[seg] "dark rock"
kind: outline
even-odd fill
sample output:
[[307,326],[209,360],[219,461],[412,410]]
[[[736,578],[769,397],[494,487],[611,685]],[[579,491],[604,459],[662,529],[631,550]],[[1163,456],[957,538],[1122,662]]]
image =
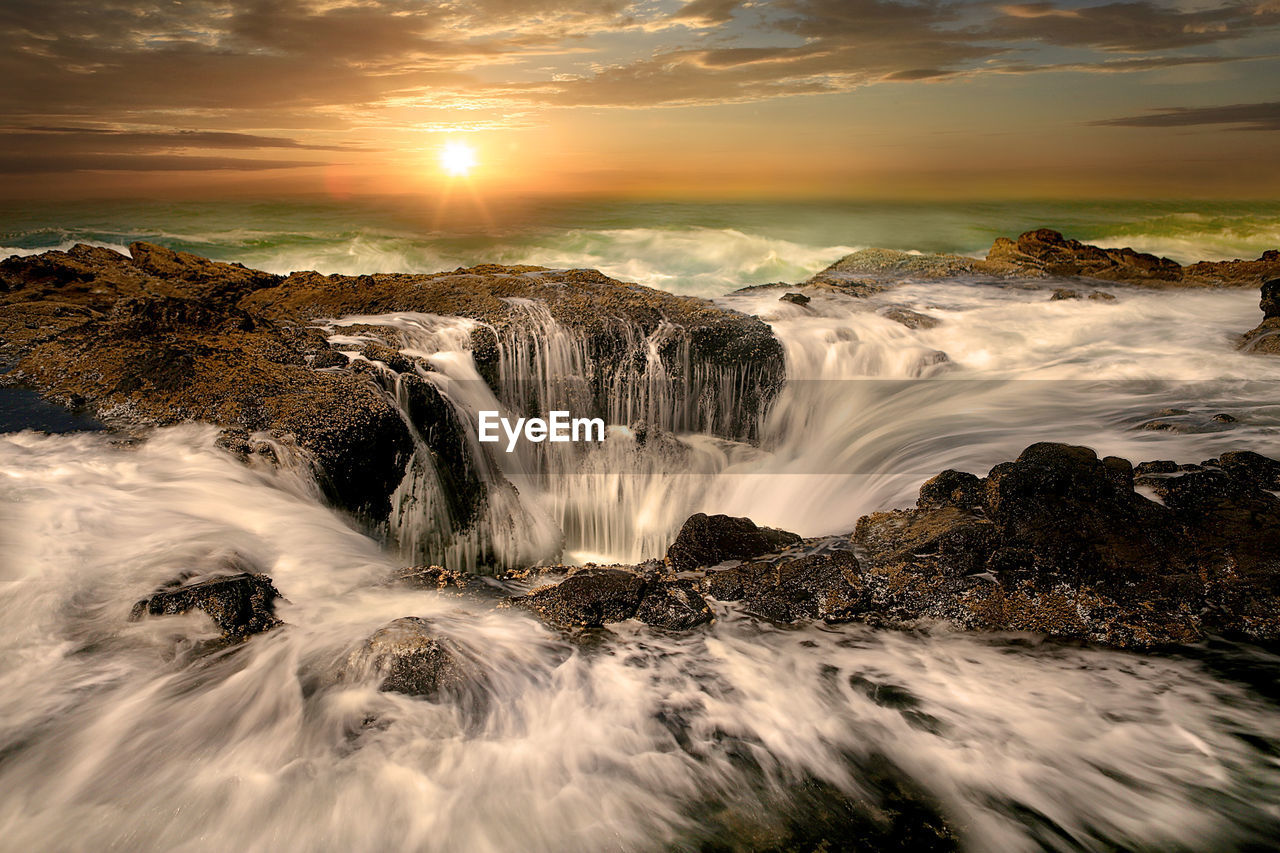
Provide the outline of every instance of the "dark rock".
[[638,574],[623,569],[587,569],[572,575],[554,586],[543,587],[524,596],[512,599],[513,603],[529,608],[551,623],[563,628],[597,628],[607,623],[625,621],[635,615],[646,592],[646,579]]
[[743,560],[778,550],[801,540],[796,534],[771,528],[758,528],[751,519],[699,513],[687,519],[666,555],[673,569],[680,571],[715,565],[728,560]]
[[988,557],[999,545],[996,525],[976,513],[952,505],[928,510],[900,511],[872,514],[859,519],[854,535],[854,541],[866,549],[877,562],[887,563],[928,559],[939,575],[965,575],[984,571]]
[[1053,291],[1049,301],[1079,300],[1082,296],[1081,292],[1077,290],[1064,288],[1058,288]]
[[1264,315],[1262,322],[1254,329],[1242,336],[1239,347],[1245,351],[1269,354],[1280,354],[1280,278],[1274,278],[1264,283],[1261,287],[1260,306]]
[[715,599],[727,601],[741,600],[749,613],[777,622],[785,623],[803,619],[822,619],[835,622],[856,618],[866,610],[867,599],[860,575],[858,560],[852,552],[842,551],[767,562],[750,562],[731,568],[708,573],[703,582],[704,589]]
[[[962,627],[1025,630],[1125,647],[1142,648],[1192,642],[1215,630],[1269,643],[1280,635],[1280,499],[1264,487],[1280,485],[1280,462],[1249,452],[1227,453],[1202,465],[1181,465],[1170,461],[1144,462],[1135,469],[1118,456],[1099,459],[1091,449],[1057,444],[1036,444],[1026,449],[1017,460],[996,465],[983,481],[947,471],[923,490],[918,509],[873,514],[860,519],[853,538],[865,554],[860,569],[866,604],[859,618],[887,624],[908,624],[921,619],[944,619]],[[978,506],[951,495],[971,491],[977,481],[985,484]],[[1135,481],[1156,491],[1163,505],[1134,492]]]
[[1227,413],[1218,413],[1213,415],[1211,419],[1217,422],[1224,423],[1235,423],[1238,419]]
[[917,506],[922,509],[950,506],[964,508],[970,508],[981,504],[984,496],[984,483],[973,474],[949,469],[928,480],[921,486]]
[[686,630],[710,622],[714,615],[693,582],[686,579],[665,579],[654,581],[648,585],[633,617],[652,626],[675,630]]
[[1280,462],[1252,451],[1232,451],[1221,454],[1217,464],[1232,478],[1250,483],[1263,489],[1280,490]]
[[436,635],[428,621],[417,617],[404,617],[393,621],[379,629],[358,649],[352,652],[342,673],[343,681],[356,681],[371,676],[379,680],[379,690],[432,699],[456,694],[475,684],[476,678],[457,648],[449,641]]
[[226,639],[243,639],[253,634],[264,632],[282,624],[275,616],[275,601],[281,596],[269,577],[263,574],[242,573],[234,575],[216,577],[188,584],[177,584],[157,590],[151,596],[136,603],[130,614],[130,621],[136,621],[147,615],[153,616],[183,614],[193,610],[201,610],[211,617]]
[[1271,319],[1280,318],[1280,277],[1266,282],[1261,286],[1260,306],[1264,315],[1264,319]]
[[1145,476],[1155,474],[1165,474],[1174,473],[1179,470],[1179,464],[1171,460],[1158,460],[1139,463],[1135,468],[1135,474],[1139,476]]
[[779,297],[779,301],[783,301],[802,306],[807,304],[811,301],[810,297],[804,294],[796,292],[788,292]]

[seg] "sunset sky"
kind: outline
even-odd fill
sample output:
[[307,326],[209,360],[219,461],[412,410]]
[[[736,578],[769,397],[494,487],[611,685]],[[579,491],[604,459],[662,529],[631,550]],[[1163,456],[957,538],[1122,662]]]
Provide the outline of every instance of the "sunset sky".
[[[615,194],[660,197],[808,196],[923,197],[1263,197],[1280,195],[1280,0],[1233,3],[897,2],[886,0],[487,0],[440,2],[317,0],[129,3],[118,0],[4,0],[0,7],[3,124],[0,159],[4,196],[326,192],[334,195],[451,190],[485,193]],[[465,176],[441,167],[440,153],[448,145],[467,147],[478,162]]]

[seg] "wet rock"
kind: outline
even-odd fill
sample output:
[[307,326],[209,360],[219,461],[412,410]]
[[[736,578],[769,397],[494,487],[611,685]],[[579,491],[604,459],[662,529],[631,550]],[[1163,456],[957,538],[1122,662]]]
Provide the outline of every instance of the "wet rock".
[[757,527],[751,519],[717,515],[711,516],[699,513],[688,518],[667,552],[667,558],[674,570],[683,571],[717,564],[729,560],[744,560],[777,550],[800,541],[799,535],[776,529]]
[[456,694],[474,683],[475,677],[456,647],[447,639],[437,636],[428,621],[417,617],[404,617],[393,621],[379,629],[358,649],[351,653],[342,673],[342,681],[356,681],[371,676],[379,680],[379,690],[430,699],[438,699],[451,694]]
[[670,630],[686,630],[710,622],[713,617],[712,611],[692,580],[675,578],[658,580],[648,584],[634,615],[640,622]]
[[807,304],[811,301],[810,297],[804,294],[796,292],[788,292],[779,297],[779,301],[783,301],[802,306]]
[[1221,454],[1217,464],[1232,478],[1250,483],[1262,489],[1280,490],[1280,462],[1252,451],[1232,451]]
[[1280,277],[1263,283],[1260,290],[1260,307],[1264,315],[1264,319],[1273,319],[1280,318]]
[[436,565],[407,567],[396,572],[392,578],[393,582],[409,587],[431,590],[455,589],[460,590],[484,590],[490,588],[481,576],[468,572],[450,569]]
[[359,352],[363,357],[371,361],[383,363],[395,373],[415,373],[415,362],[397,350],[379,343],[369,343]]
[[1161,431],[1179,434],[1196,434],[1228,431],[1236,421],[1234,417],[1220,413],[1211,415],[1201,412],[1191,412],[1184,409],[1170,408],[1157,413],[1158,417],[1140,424],[1135,428],[1147,431]]
[[873,559],[883,563],[922,560],[930,561],[939,575],[967,575],[984,571],[989,556],[1000,544],[996,526],[980,514],[959,507],[948,506],[930,510],[904,511],[872,514],[859,519],[853,541],[868,550]]
[[533,611],[550,623],[563,628],[596,628],[612,622],[620,622],[631,618],[636,614],[646,590],[646,579],[640,575],[623,569],[588,569],[572,575],[554,586],[543,587],[511,601]]
[[1144,477],[1149,475],[1158,474],[1168,474],[1177,472],[1179,469],[1179,464],[1171,460],[1157,460],[1139,463],[1135,468],[1135,475]]
[[1053,291],[1049,301],[1079,300],[1084,295],[1078,290],[1063,288],[1058,288]]
[[853,620],[866,610],[867,600],[856,556],[852,552],[842,551],[767,562],[750,562],[731,568],[709,572],[703,580],[703,588],[714,598],[724,601],[742,601],[745,611],[772,621],[786,623],[802,619],[822,619],[834,622]]
[[[939,618],[963,627],[1031,631],[1133,648],[1192,642],[1215,630],[1265,641],[1280,635],[1280,499],[1263,487],[1280,484],[1280,462],[1240,450],[1197,466],[1157,460],[1134,467],[1119,457],[1100,459],[1088,448],[1046,443],[1029,446],[1016,460],[996,465],[981,481],[948,471],[926,484],[916,509],[872,514],[859,520],[854,537],[863,554],[861,578],[869,602],[859,618],[891,625]],[[1135,483],[1154,490],[1163,503],[1152,501],[1134,491]],[[982,485],[980,501],[971,504],[975,481]]]
[[883,316],[911,329],[924,330],[935,328],[941,324],[940,320],[929,315],[899,306],[891,306],[879,312]]
[[[139,242],[126,255],[88,246],[0,261],[0,336],[17,365],[6,381],[37,390],[51,400],[76,400],[109,426],[129,430],[196,420],[250,433],[265,430],[287,435],[322,470],[321,483],[331,501],[376,528],[384,524],[414,448],[414,437],[387,391],[384,372],[358,360],[351,368],[312,325],[314,320],[345,315],[419,311],[470,318],[487,324],[473,333],[473,352],[482,375],[496,382],[500,339],[541,333],[520,300],[533,300],[571,333],[580,337],[588,355],[584,407],[603,409],[618,377],[642,384],[649,338],[653,337],[679,395],[696,403],[672,409],[672,423],[654,424],[662,429],[704,431],[735,439],[754,439],[761,411],[785,379],[781,345],[760,320],[699,300],[616,281],[597,272],[489,265],[433,275],[324,276],[308,271],[285,278]],[[469,454],[456,439],[458,430],[441,415],[426,425],[431,448],[459,498],[453,519],[465,528],[483,499]],[[365,355],[410,378],[421,366],[397,351],[395,330],[356,327],[346,331],[383,340],[361,345]],[[439,410],[428,389],[418,388],[408,398],[422,410]]]
[[968,508],[980,505],[983,499],[984,483],[973,474],[950,469],[942,472],[924,483],[920,489],[917,506],[923,509],[950,506],[962,508]]
[[[1104,248],[1065,238],[1060,232],[1045,228],[1028,231],[1015,238],[998,237],[983,260],[951,254],[925,254],[876,249],[860,250],[838,261],[808,281],[811,286],[838,286],[842,280],[861,275],[875,282],[970,277],[1013,279],[1024,278],[1090,278],[1148,287],[1253,287],[1280,274],[1280,252],[1268,251],[1255,260],[1201,262],[1184,267],[1171,260],[1125,248]],[[1084,290],[1064,287],[1061,298],[1079,298]],[[1110,300],[1112,294],[1097,291],[1088,293],[1090,299]]]
[[1260,306],[1264,315],[1262,323],[1241,337],[1240,348],[1246,351],[1268,354],[1280,354],[1280,278],[1275,278],[1264,283],[1261,288]]
[[264,632],[282,624],[275,614],[275,601],[281,597],[270,578],[263,574],[241,573],[234,575],[216,577],[187,584],[180,582],[160,589],[134,605],[130,614],[130,621],[136,621],[146,616],[177,615],[199,609],[211,617],[226,639],[243,639],[253,634]]

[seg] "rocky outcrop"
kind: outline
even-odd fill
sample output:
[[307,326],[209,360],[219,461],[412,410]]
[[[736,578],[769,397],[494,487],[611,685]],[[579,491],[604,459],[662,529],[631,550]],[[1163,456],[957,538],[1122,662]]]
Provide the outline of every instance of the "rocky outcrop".
[[871,592],[870,619],[892,621],[939,617],[969,628],[1035,631],[1054,636],[1139,648],[1196,641],[1210,632],[1229,632],[1260,640],[1280,639],[1280,500],[1264,489],[1280,464],[1254,454],[1211,460],[1186,472],[1172,463],[1141,466],[1141,484],[1161,497],[1163,504],[1136,492],[1133,467],[1115,456],[1100,459],[1088,448],[1051,444],[1032,445],[1014,461],[995,466],[985,478],[951,471],[925,484],[917,509],[873,514],[860,520],[854,538],[863,552],[863,583]]
[[783,548],[800,541],[800,537],[792,533],[771,528],[759,528],[749,519],[699,513],[687,519],[666,554],[667,560],[676,571],[712,566],[727,560],[743,560]]
[[502,341],[517,334],[538,335],[525,304],[536,303],[554,321],[584,342],[585,368],[600,411],[622,377],[636,375],[635,387],[650,387],[642,371],[653,346],[677,395],[689,402],[675,429],[701,429],[736,438],[752,438],[760,412],[784,379],[781,347],[764,322],[701,301],[616,281],[592,271],[486,266],[433,275],[324,276],[311,272],[282,277],[137,242],[128,255],[89,245],[0,261],[0,362],[14,365],[5,382],[37,389],[46,397],[92,413],[111,427],[129,430],[193,420],[228,428],[226,447],[240,448],[259,430],[301,449],[316,463],[331,502],[378,526],[391,514],[390,497],[403,478],[419,437],[429,445],[454,524],[464,529],[482,510],[486,491],[455,415],[414,361],[398,352],[391,329],[373,331],[386,345],[371,342],[356,362],[334,350],[312,321],[346,314],[417,311],[482,320],[472,344],[479,367],[496,384]]
[[[907,280],[978,277],[1004,279],[1088,279],[1152,287],[1255,287],[1265,280],[1280,275],[1280,250],[1267,250],[1257,260],[1205,261],[1183,266],[1171,260],[1128,248],[1103,248],[1067,238],[1052,229],[1042,228],[1022,233],[1016,238],[998,237],[984,259],[950,254],[927,254],[880,249],[866,249],[848,255],[812,277],[803,286],[818,289],[834,289],[857,297],[879,292],[892,283]],[[1053,298],[1068,299],[1085,295],[1079,290],[1058,287]],[[1103,291],[1091,291],[1088,298],[1104,300],[1111,296]]]
[[206,613],[220,629],[225,640],[242,640],[251,635],[267,631],[282,624],[275,614],[275,601],[281,597],[271,579],[263,574],[241,573],[235,575],[215,577],[191,583],[179,581],[155,591],[151,596],[136,603],[130,614],[130,621],[138,621],[144,617],[183,614],[196,609]]
[[1100,458],[1089,448],[1041,442],[982,476],[945,470],[922,486],[916,508],[864,515],[851,536],[809,541],[777,531],[769,542],[750,520],[694,515],[685,526],[705,548],[685,551],[665,569],[657,565],[586,570],[517,600],[560,627],[589,627],[634,618],[676,629],[687,627],[679,619],[647,620],[645,604],[664,583],[681,605],[701,615],[706,596],[775,623],[820,619],[830,622],[863,621],[886,626],[906,626],[938,621],[969,630],[1025,631],[1125,648],[1146,649],[1194,642],[1216,632],[1267,642],[1280,640],[1280,503],[1280,462],[1250,451],[1234,451],[1195,465],[1161,461],[1133,465],[1118,457]]
[[1268,354],[1280,354],[1280,277],[1266,282],[1261,287],[1260,306],[1263,312],[1263,320],[1259,325],[1243,336],[1240,342],[1240,348],[1246,351]]

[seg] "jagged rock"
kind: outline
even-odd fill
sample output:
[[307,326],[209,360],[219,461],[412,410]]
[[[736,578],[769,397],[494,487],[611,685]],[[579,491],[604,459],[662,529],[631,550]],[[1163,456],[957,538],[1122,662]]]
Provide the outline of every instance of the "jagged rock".
[[1037,269],[1054,276],[1082,276],[1111,280],[1145,280],[1180,281],[1183,277],[1182,267],[1174,261],[1129,249],[1105,249],[1064,238],[1062,234],[1051,229],[1041,228],[1021,234],[1013,245],[997,241],[988,255],[988,260],[1002,260]]
[[1252,451],[1233,451],[1223,453],[1219,456],[1218,465],[1232,478],[1252,484],[1260,488],[1270,490],[1280,490],[1280,462]]
[[[1196,641],[1214,630],[1269,641],[1280,637],[1280,502],[1263,486],[1280,484],[1280,462],[1242,451],[1197,466],[1157,460],[1136,466],[1116,457],[1099,458],[1088,448],[1046,443],[1029,446],[1015,461],[998,464],[981,481],[981,501],[971,504],[976,480],[951,471],[925,484],[917,509],[873,514],[859,520],[854,540],[864,549],[861,580],[870,601],[860,617],[892,624],[942,618],[963,627],[1023,630],[1137,648]],[[1134,492],[1135,482],[1157,492],[1163,505]]]
[[634,615],[640,621],[653,626],[674,630],[686,630],[710,622],[714,615],[692,580],[671,578],[656,580],[648,584]]
[[702,584],[711,597],[725,601],[742,600],[745,611],[772,621],[785,623],[803,619],[822,619],[835,622],[847,621],[860,615],[866,610],[867,598],[861,579],[858,560],[850,550],[767,562],[750,562],[731,568],[709,572]]
[[807,304],[811,301],[810,297],[804,294],[796,292],[788,292],[779,297],[779,301],[783,301],[802,306]]
[[971,473],[949,469],[942,472],[924,483],[921,487],[917,504],[920,509],[952,506],[962,508],[970,508],[982,504],[984,483]]
[[673,569],[680,571],[715,565],[727,560],[743,560],[783,548],[801,540],[796,534],[771,528],[759,528],[749,518],[737,518],[724,515],[708,516],[702,512],[688,517],[666,554]]
[[[1273,319],[1280,318],[1280,277],[1266,282],[1261,286],[1260,307],[1264,314],[1264,319]],[[1277,254],[1273,252],[1268,254]]]
[[[1190,286],[1195,287],[1250,287],[1280,275],[1280,251],[1267,251],[1257,259],[1198,263],[1184,267],[1173,261],[1127,248],[1107,249],[1064,238],[1062,234],[1046,227],[1022,233],[1015,239],[998,237],[983,260],[952,254],[925,254],[868,248],[847,256],[811,278],[805,285],[842,289],[842,283],[856,281],[870,293],[885,289],[885,282],[962,277],[1028,278],[1089,278],[1150,287]],[[1065,287],[1057,298],[1077,298],[1082,291]],[[1114,295],[1099,291],[1088,293],[1091,299],[1111,299]]]
[[475,677],[455,646],[446,639],[437,636],[428,621],[417,617],[405,617],[394,620],[376,631],[361,647],[351,653],[341,674],[343,681],[356,681],[371,676],[379,680],[379,690],[432,699],[460,692],[475,683]]
[[585,628],[600,627],[607,623],[624,621],[634,616],[644,596],[647,580],[636,572],[620,569],[588,569],[572,575],[554,586],[543,587],[512,601],[532,610],[551,623],[564,628]]
[[184,614],[192,610],[201,610],[211,617],[226,639],[243,639],[253,634],[264,632],[282,624],[275,616],[275,602],[280,596],[271,579],[263,574],[241,573],[234,575],[216,577],[188,584],[178,582],[160,589],[134,605],[129,617],[132,622],[148,616]]
[[1264,317],[1260,324],[1241,338],[1240,348],[1246,351],[1268,354],[1280,354],[1280,277],[1266,282],[1261,287],[1260,304]]
[[1049,300],[1051,301],[1079,300],[1083,295],[1080,291],[1066,288],[1058,288],[1053,291]]
[[[654,424],[663,429],[707,431],[735,439],[753,439],[761,411],[785,378],[781,346],[763,321],[698,300],[619,282],[593,271],[487,266],[434,275],[325,276],[299,272],[285,278],[139,242],[128,257],[108,249],[87,246],[0,261],[0,338],[16,367],[6,380],[39,391],[49,399],[76,401],[109,426],[127,430],[196,420],[243,432],[266,430],[292,436],[294,445],[315,459],[329,500],[376,526],[385,522],[414,447],[413,436],[385,389],[385,371],[351,368],[311,322],[346,314],[422,311],[485,321],[473,336],[473,353],[483,376],[496,377],[500,336],[539,333],[523,300],[534,300],[570,331],[583,337],[589,369],[585,407],[603,410],[618,378],[631,370],[642,384],[647,336],[652,336],[678,393],[697,403],[671,409],[672,424]],[[465,526],[485,499],[464,441],[425,384],[407,388],[410,405],[439,414],[427,422],[428,443],[457,488],[454,521]],[[365,353],[408,379],[418,366],[395,349],[395,331],[380,329]],[[715,400],[725,392],[736,395],[732,401]]]

